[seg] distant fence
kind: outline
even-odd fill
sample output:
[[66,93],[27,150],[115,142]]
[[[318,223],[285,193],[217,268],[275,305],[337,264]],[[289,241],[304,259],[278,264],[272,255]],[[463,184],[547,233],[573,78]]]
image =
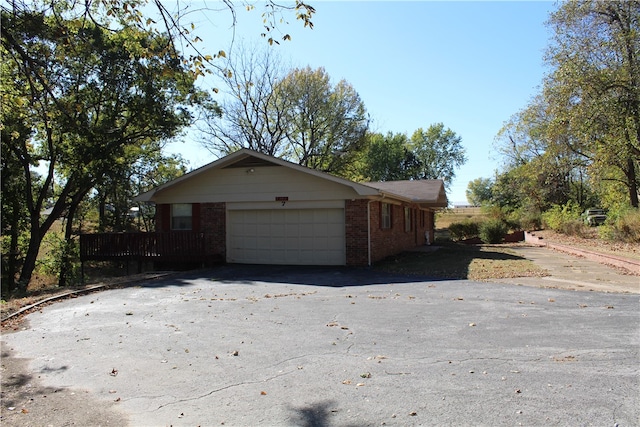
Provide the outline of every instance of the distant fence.
[[107,261],[117,260],[130,261],[205,262],[215,257],[207,252],[207,236],[203,233],[184,231],[186,232],[142,233],[111,233],[81,234],[80,239],[80,258],[83,262],[88,260]]

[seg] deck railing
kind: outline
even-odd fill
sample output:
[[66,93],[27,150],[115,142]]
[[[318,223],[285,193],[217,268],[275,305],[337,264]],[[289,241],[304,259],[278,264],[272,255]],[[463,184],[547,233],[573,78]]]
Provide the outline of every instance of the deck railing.
[[80,236],[80,255],[81,261],[94,260],[102,261],[119,260],[148,261],[202,262],[215,258],[215,254],[207,254],[207,237],[204,233],[183,231],[185,232],[118,233],[108,233],[84,234]]

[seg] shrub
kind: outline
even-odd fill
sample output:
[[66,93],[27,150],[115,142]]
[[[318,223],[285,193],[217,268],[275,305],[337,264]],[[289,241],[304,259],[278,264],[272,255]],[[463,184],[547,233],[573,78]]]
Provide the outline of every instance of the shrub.
[[477,222],[466,220],[466,221],[455,223],[450,224],[448,228],[452,239],[455,240],[461,240],[476,237],[478,237],[479,233],[479,226]]
[[640,242],[640,209],[624,206],[620,206],[609,211],[607,220],[603,226],[598,228],[599,237],[606,240],[619,240],[632,243],[636,243]]
[[583,234],[584,223],[581,220],[581,209],[579,205],[570,202],[564,205],[553,205],[552,208],[542,214],[542,221],[545,226],[559,232],[571,235],[579,235]]
[[40,258],[37,265],[38,272],[45,275],[55,277],[59,276],[63,266],[67,268],[67,282],[58,284],[62,286],[73,284],[79,280],[80,272],[79,263],[76,262],[79,260],[79,244],[74,240],[65,240],[61,235],[54,233],[49,233],[44,237],[44,242],[48,248],[45,255]]
[[517,220],[520,226],[520,229],[529,230],[538,230],[542,228],[542,217],[540,212],[536,210],[537,211],[526,209],[521,209],[513,213],[513,215]]
[[484,222],[480,225],[479,236],[484,243],[489,243],[493,244],[501,242],[508,231],[508,228],[504,221],[497,219],[492,219]]

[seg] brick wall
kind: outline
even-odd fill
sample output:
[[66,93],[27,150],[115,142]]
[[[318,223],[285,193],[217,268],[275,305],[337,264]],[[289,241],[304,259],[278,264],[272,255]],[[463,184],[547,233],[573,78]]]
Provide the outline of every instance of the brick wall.
[[[410,213],[412,223],[410,231],[405,231],[405,219],[404,210],[405,206],[397,205],[391,205],[391,228],[385,230],[381,226],[381,202],[373,202],[371,205],[371,261],[376,262],[388,257],[425,244],[425,232],[430,231],[430,241],[433,242],[433,226],[434,216],[433,212],[427,211],[422,211],[407,205],[411,210]],[[422,212],[424,212],[424,223],[422,220]]]
[[[196,207],[194,203],[193,213],[199,217],[193,219],[194,231],[203,232],[206,239],[207,253],[223,261],[226,259],[226,204],[223,202],[219,203],[203,203]],[[170,204],[160,204],[156,206],[155,227],[156,231],[170,231]]]
[[364,266],[368,265],[368,229],[367,208],[368,200],[360,199],[362,200],[347,200],[345,204],[345,229],[346,251],[346,264],[352,266]]
[[[368,225],[371,229],[371,263],[377,262],[387,257],[425,244],[425,232],[429,232],[431,244],[433,241],[434,213],[430,211],[421,211],[415,208],[411,209],[412,226],[410,231],[405,231],[405,225],[404,206],[396,205],[391,205],[391,219],[392,225],[390,229],[381,229],[381,202],[371,202],[369,206],[370,212],[370,223],[367,217],[369,200],[347,200],[345,204],[345,222],[346,264],[350,266],[366,266],[369,262],[369,242]],[[226,259],[226,203],[202,203],[199,209],[199,230],[207,235],[207,252],[218,257],[223,261]],[[166,212],[168,206],[159,205],[156,214],[156,228],[159,232],[170,219]],[[422,212],[424,212],[424,223],[422,219]]]
[[223,201],[218,203],[202,203],[200,209],[200,229],[207,237],[207,252],[216,255],[220,255],[223,261],[226,260],[226,205]]

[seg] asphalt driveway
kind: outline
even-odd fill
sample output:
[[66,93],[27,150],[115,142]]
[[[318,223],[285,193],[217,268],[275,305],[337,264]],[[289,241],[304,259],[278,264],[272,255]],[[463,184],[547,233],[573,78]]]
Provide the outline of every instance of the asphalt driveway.
[[[119,413],[133,426],[254,426],[258,425],[347,426],[380,425],[640,425],[640,316],[638,295],[575,291],[461,281],[438,281],[351,269],[227,266],[84,296],[54,304],[28,316],[30,328],[1,337],[9,350],[31,361],[29,367],[48,388],[64,394],[79,393],[96,407]],[[24,404],[27,412],[3,410],[3,425],[28,425],[39,414],[38,400]],[[54,424],[80,424],[69,408],[61,414],[50,414]]]

